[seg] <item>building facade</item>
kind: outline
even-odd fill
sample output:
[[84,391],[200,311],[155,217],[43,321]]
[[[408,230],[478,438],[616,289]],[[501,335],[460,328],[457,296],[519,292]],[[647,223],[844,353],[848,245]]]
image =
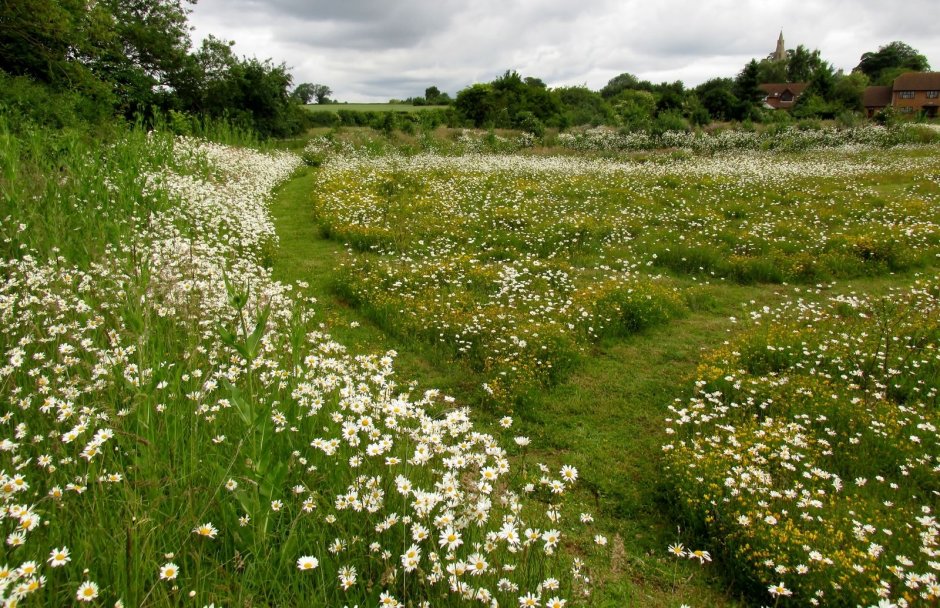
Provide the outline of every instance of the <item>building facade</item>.
[[763,100],[765,107],[773,109],[787,109],[792,108],[797,99],[802,95],[809,83],[766,83],[758,85],[758,88],[766,94]]
[[892,106],[902,115],[911,115],[923,112],[928,117],[933,118],[937,116],[940,105],[940,72],[912,72],[903,74],[894,80],[892,87]]

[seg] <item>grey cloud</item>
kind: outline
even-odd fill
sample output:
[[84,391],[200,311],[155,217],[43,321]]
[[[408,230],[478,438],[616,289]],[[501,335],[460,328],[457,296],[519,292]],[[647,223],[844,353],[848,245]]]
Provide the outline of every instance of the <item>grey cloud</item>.
[[292,66],[296,81],[326,82],[341,100],[378,100],[416,95],[432,84],[452,93],[474,82],[487,81],[509,68],[541,78],[550,84],[585,84],[596,89],[624,70],[655,81],[682,79],[689,87],[716,76],[734,76],[749,58],[762,58],[772,51],[781,26],[790,49],[800,43],[820,50],[837,68],[852,69],[862,53],[894,40],[903,40],[927,55],[936,69],[940,67],[940,41],[932,31],[935,0],[910,0],[901,11],[879,0],[809,0],[795,5],[752,0],[669,0],[657,3],[642,0],[359,0],[199,0],[192,17],[197,40],[210,33],[237,41],[236,53],[272,58]]

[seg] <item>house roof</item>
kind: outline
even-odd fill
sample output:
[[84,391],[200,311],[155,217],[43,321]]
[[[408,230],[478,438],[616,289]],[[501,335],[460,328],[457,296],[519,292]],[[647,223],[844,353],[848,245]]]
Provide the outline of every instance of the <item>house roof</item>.
[[892,86],[869,86],[864,89],[862,99],[863,107],[886,107],[891,105],[892,95]]
[[940,90],[940,72],[908,72],[895,79],[893,83],[893,89],[896,91],[911,91]]
[[795,96],[798,96],[802,94],[808,85],[808,83],[802,82],[800,83],[766,83],[758,85],[758,88],[767,93],[768,97],[778,97],[788,90]]

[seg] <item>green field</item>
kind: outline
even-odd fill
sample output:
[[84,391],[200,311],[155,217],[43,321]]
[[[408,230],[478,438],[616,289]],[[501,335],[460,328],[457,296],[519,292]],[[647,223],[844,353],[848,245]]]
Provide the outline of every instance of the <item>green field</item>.
[[301,154],[257,150],[139,131],[116,133],[106,146],[70,131],[19,130],[3,118],[0,122],[2,240],[0,410],[1,598],[25,605],[360,606],[678,606],[936,605],[937,598],[940,348],[940,150],[933,131],[884,130],[826,133],[735,134],[719,141],[672,135],[670,149],[638,152],[629,143],[561,137],[556,147],[510,132],[398,138],[342,129],[311,141]]
[[411,104],[371,103],[338,103],[336,104],[309,104],[304,106],[304,109],[313,112],[322,112],[329,111],[336,112],[342,110],[361,112],[418,112],[428,110],[445,109],[451,106],[443,105],[416,106]]
[[[578,466],[588,491],[576,499],[598,505],[600,526],[632,555],[651,555],[640,569],[646,582],[631,586],[605,568],[606,554],[594,560],[597,605],[672,605],[684,595],[711,597],[700,605],[733,603],[732,597],[717,598],[707,575],[670,583],[667,544],[704,545],[750,598],[801,604],[809,597],[826,598],[831,605],[875,605],[881,588],[897,585],[905,564],[928,581],[933,567],[922,557],[935,549],[935,524],[915,516],[934,507],[934,448],[937,444],[934,400],[938,389],[933,268],[940,249],[936,148],[829,147],[788,154],[746,151],[725,156],[656,156],[643,162],[521,155],[465,156],[459,148],[407,157],[356,152],[335,143],[316,143],[312,150],[337,149],[308,187],[313,222],[335,245],[328,289],[337,304],[414,358],[412,377],[425,377],[474,403],[481,420],[514,415],[544,444],[542,460],[569,459]],[[739,464],[722,445],[710,446],[703,440],[723,428],[707,407],[716,407],[740,432],[722,441],[760,445],[761,427],[750,428],[749,407],[734,415],[723,413],[763,394],[780,418],[771,432],[784,440],[775,448],[806,462],[821,481],[853,475],[855,488],[831,495],[781,468],[751,489],[753,501],[738,499],[734,485],[719,509],[712,498]],[[794,331],[785,344],[804,344],[804,357],[727,361],[729,335],[756,352],[781,352],[775,332]],[[833,380],[800,377],[812,365],[873,379],[839,389]],[[902,384],[875,373],[892,356],[884,341],[906,344],[892,365],[903,366]],[[793,376],[795,393],[757,388],[766,371]],[[890,431],[867,435],[834,422],[855,415]],[[856,350],[837,354],[830,344],[847,335],[857,336]],[[805,416],[824,416],[836,427],[794,427]],[[864,512],[864,526],[886,526],[881,539],[852,529]],[[893,531],[921,525],[920,543],[903,541]],[[803,397],[827,390],[840,393],[838,402],[814,402]],[[876,515],[889,487],[893,514]],[[824,446],[839,434],[846,444],[834,452]],[[811,525],[786,513],[828,520]],[[759,312],[774,319],[750,329]],[[865,445],[871,456],[858,458],[854,445]],[[751,475],[770,475],[766,468],[751,464]],[[817,498],[800,500],[805,487],[812,487]],[[686,530],[677,534],[662,509]],[[818,308],[790,320],[813,301]],[[931,437],[906,440],[926,428]],[[898,385],[887,397],[877,387]],[[695,464],[709,463],[709,478]],[[876,405],[858,409],[859,398]],[[687,410],[703,412],[689,422]]]

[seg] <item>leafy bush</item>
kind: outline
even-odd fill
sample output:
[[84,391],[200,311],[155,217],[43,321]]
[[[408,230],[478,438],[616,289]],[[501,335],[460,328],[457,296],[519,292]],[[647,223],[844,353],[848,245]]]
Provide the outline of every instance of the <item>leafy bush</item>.
[[545,125],[532,112],[526,111],[520,111],[515,118],[515,126],[522,131],[533,135],[538,138],[542,138],[545,134]]

